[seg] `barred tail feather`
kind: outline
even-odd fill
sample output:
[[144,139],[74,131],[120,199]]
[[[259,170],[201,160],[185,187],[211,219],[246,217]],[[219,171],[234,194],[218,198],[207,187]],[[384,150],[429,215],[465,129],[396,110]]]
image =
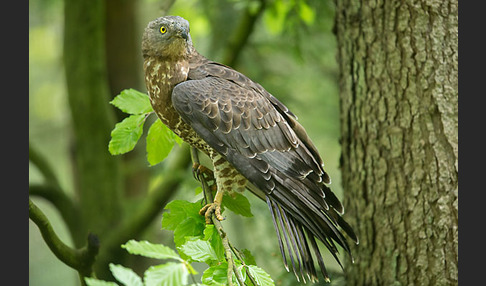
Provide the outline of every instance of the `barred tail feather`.
[[[297,214],[292,211],[286,210],[278,199],[271,194],[266,197],[266,201],[271,213],[275,230],[277,234],[279,246],[283,261],[287,271],[292,271],[299,281],[302,280],[305,284],[308,280],[313,283],[318,281],[316,268],[313,262],[316,260],[323,276],[326,281],[330,281],[316,238],[322,242],[331,253],[340,266],[343,267],[338,257],[339,251],[334,242],[336,242],[351,255],[350,249],[343,235],[337,230],[336,225],[341,226],[344,230],[353,240],[357,241],[356,235],[345,221],[336,213],[329,215],[327,211],[313,217],[311,212],[305,212]],[[321,218],[326,216],[327,220]],[[330,213],[335,212],[332,209]]]

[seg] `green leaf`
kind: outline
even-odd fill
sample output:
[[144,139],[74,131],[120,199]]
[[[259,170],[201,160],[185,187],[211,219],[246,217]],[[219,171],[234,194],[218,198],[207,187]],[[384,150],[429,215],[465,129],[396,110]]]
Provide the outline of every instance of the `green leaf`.
[[220,264],[215,266],[210,267],[204,271],[203,275],[202,276],[202,282],[206,285],[215,285],[213,286],[227,285],[228,283],[227,274],[227,270],[228,266],[227,262],[224,262]]
[[262,269],[257,266],[253,265],[248,265],[248,270],[250,275],[255,278],[255,282],[256,282],[258,286],[273,286],[275,285],[273,280],[268,273],[267,273]]
[[163,213],[162,228],[169,230],[174,230],[186,219],[190,217],[196,220],[204,223],[205,221],[203,216],[199,215],[199,211],[201,208],[200,202],[192,203],[187,201],[181,200],[175,200],[167,204],[165,208],[167,211]]
[[215,251],[212,247],[209,241],[202,240],[199,239],[195,240],[191,240],[186,242],[177,249],[182,252],[189,257],[194,261],[203,262],[217,261],[218,259]]
[[177,253],[177,252],[170,248],[161,244],[153,244],[147,241],[142,241],[130,240],[125,244],[120,247],[126,249],[129,253],[157,259],[175,259],[179,261],[183,261]]
[[141,114],[148,113],[153,111],[148,95],[140,92],[134,89],[125,89],[110,102],[110,103],[118,108],[124,112],[130,114]]
[[221,238],[214,225],[210,224],[211,225],[206,225],[204,231],[204,240],[205,240],[209,241],[218,258],[218,262],[224,259],[224,247],[223,247]]
[[132,115],[126,118],[122,121],[116,124],[115,127],[111,133],[111,139],[108,146],[109,152],[113,155],[117,155],[127,153],[133,149],[140,138],[142,134],[143,130],[143,126],[145,119],[145,115]]
[[146,286],[164,286],[187,285],[187,280],[188,272],[184,264],[180,263],[170,262],[162,265],[152,266],[144,273],[144,280]]
[[110,270],[115,278],[124,285],[127,286],[143,286],[143,283],[141,277],[140,277],[131,269],[124,267],[120,265],[116,265],[110,262],[109,266]]
[[233,192],[231,195],[226,193],[224,194],[223,199],[223,205],[235,213],[246,217],[252,217],[253,215],[251,211],[251,207],[249,202],[247,198],[243,195],[241,193]]
[[99,280],[95,278],[85,277],[84,279],[86,283],[87,286],[119,286],[119,285],[113,282],[109,282],[101,280]]
[[165,159],[172,149],[176,141],[176,135],[161,122],[158,118],[151,126],[149,130],[147,135],[146,142],[147,159],[151,166],[155,165],[159,163]]
[[[202,277],[202,281],[204,285],[219,286],[224,285],[228,285],[227,274],[228,267],[228,263],[226,261],[216,265],[212,266],[205,270]],[[246,274],[243,270],[243,266],[236,261],[235,262],[237,270],[244,280],[246,279]],[[234,285],[239,285],[237,281],[235,273],[233,273],[232,278]]]
[[205,221],[197,219],[190,217],[188,217],[178,225],[174,231],[174,242],[177,247],[183,245],[186,241],[186,237],[202,237],[205,225]]

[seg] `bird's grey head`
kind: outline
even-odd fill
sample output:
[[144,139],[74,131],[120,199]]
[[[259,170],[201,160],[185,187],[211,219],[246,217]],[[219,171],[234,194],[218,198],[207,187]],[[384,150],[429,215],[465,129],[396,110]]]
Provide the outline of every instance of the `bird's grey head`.
[[156,19],[150,22],[145,29],[142,40],[142,52],[144,56],[180,57],[192,52],[193,47],[191,38],[189,32],[189,22],[183,18],[178,16],[165,16]]

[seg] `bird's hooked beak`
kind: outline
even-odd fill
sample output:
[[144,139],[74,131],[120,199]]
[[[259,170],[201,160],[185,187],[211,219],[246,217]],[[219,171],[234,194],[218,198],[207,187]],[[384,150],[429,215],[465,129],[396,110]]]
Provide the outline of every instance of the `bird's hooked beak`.
[[180,30],[179,35],[184,39],[187,41],[189,37],[189,33],[187,28],[183,27]]

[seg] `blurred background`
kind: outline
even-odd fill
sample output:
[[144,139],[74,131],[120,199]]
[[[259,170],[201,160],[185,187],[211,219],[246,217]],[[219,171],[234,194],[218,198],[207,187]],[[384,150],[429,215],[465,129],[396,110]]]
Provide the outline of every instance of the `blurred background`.
[[[108,103],[123,89],[132,88],[146,92],[143,80],[142,58],[140,49],[142,32],[149,21],[167,14],[182,16],[190,22],[193,42],[200,53],[211,59],[230,65],[260,84],[290,108],[298,117],[319,150],[333,182],[331,187],[340,199],[342,191],[340,170],[338,74],[336,59],[336,41],[332,31],[334,20],[334,7],[332,1],[306,0],[187,0],[165,1],[156,0],[84,1],[102,3],[101,9],[94,13],[101,24],[92,33],[99,35],[100,43],[88,42],[101,49],[91,64],[82,47],[74,51],[69,41],[83,37],[82,29],[92,22],[73,17],[73,3],[80,0],[29,0],[29,145],[52,169],[61,190],[72,203],[82,209],[83,223],[75,225],[52,199],[40,192],[31,194],[31,198],[47,216],[60,238],[68,245],[79,248],[84,245],[88,231],[96,231],[102,240],[136,212],[138,204],[159,186],[170,172],[164,172],[165,161],[150,168],[145,156],[144,138],[140,140],[134,151],[122,156],[111,156],[108,152],[109,131],[125,116]],[[271,217],[266,204],[247,193],[254,217],[246,218],[226,212],[224,226],[236,248],[249,249],[255,257],[257,264],[268,272],[278,285],[296,285],[296,279],[283,266]],[[84,151],[80,144],[98,132],[105,134],[100,152],[104,152],[109,164],[85,163],[92,164],[91,172],[117,172],[112,183],[109,175],[102,182],[115,188],[116,195],[109,197],[108,207],[116,205],[114,214],[96,211],[96,206],[83,199],[83,165],[79,162]],[[77,272],[62,263],[50,252],[34,223],[29,220],[29,285],[80,285]],[[76,114],[75,84],[66,79],[76,71],[72,66],[78,56],[84,66],[96,65],[103,73],[95,79],[103,86],[103,96],[97,96],[108,121],[105,125],[87,122],[84,127],[77,123],[82,116]],[[172,245],[172,233],[161,230],[162,204],[160,210],[135,232],[127,237]],[[201,195],[195,196],[196,183],[187,163],[185,180],[171,190],[171,199],[199,200]],[[120,256],[113,259],[119,263],[137,270],[139,274],[157,261],[143,260],[139,257]],[[29,162],[29,186],[41,186],[47,182],[38,165]],[[327,253],[323,251],[334,285],[338,285],[340,268]],[[185,150],[176,146],[167,160]],[[90,225],[89,221],[104,222],[99,226]],[[87,128],[83,137],[77,128]],[[201,274],[205,266],[201,264],[196,268]],[[66,34],[78,29],[79,35]],[[99,190],[99,202],[105,200]],[[87,109],[84,116],[91,118]],[[87,92],[85,101],[92,95]]]

